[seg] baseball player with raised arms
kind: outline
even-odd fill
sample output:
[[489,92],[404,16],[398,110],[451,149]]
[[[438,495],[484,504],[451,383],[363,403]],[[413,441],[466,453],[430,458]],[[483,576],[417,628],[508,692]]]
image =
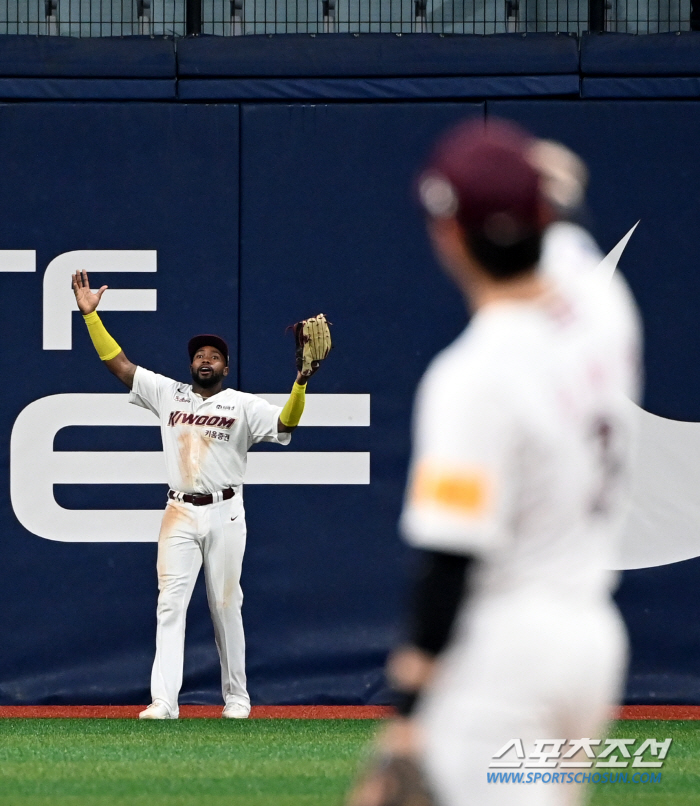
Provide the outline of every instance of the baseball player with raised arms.
[[150,410],[159,418],[169,487],[168,498],[159,536],[157,565],[159,592],[157,612],[156,653],[151,676],[152,704],[138,715],[142,719],[177,719],[178,697],[182,682],[186,612],[200,568],[204,566],[207,594],[221,665],[225,718],[246,718],[251,710],[245,675],[245,642],[241,614],[242,598],[240,578],[246,539],[246,529],[242,490],[248,449],[260,441],[288,444],[304,410],[307,379],[318,367],[320,362],[306,363],[298,371],[289,400],[282,409],[254,395],[222,387],[229,370],[229,353],[225,341],[216,335],[196,335],[188,344],[192,384],[180,383],[133,364],[103,326],[96,309],[107,285],[93,293],[86,272],[77,272],[72,279],[74,293],[95,348],[108,369],[130,389],[130,402]]
[[[386,671],[396,690],[399,714],[378,739],[383,758],[350,795],[351,806],[432,802],[445,806],[570,806],[583,802],[583,787],[570,783],[488,783],[487,773],[498,752],[511,745],[510,768],[528,772],[517,743],[536,761],[552,762],[538,741],[596,740],[602,733],[620,694],[626,662],[626,634],[613,600],[615,543],[623,520],[635,427],[632,401],[639,396],[640,328],[634,303],[623,285],[611,286],[594,272],[563,271],[554,278],[538,269],[543,232],[556,215],[546,201],[538,171],[528,159],[533,139],[512,125],[498,122],[458,125],[440,140],[418,185],[435,254],[464,297],[473,317],[464,332],[432,362],[420,385],[415,408],[413,452],[401,527],[408,542],[419,550],[419,572],[415,582],[406,643],[393,653]],[[428,781],[422,793],[415,761]]]

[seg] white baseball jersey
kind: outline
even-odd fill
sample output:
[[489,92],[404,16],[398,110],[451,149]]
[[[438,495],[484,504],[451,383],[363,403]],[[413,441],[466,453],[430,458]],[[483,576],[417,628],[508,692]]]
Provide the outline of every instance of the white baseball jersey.
[[289,444],[291,433],[278,433],[278,420],[281,409],[254,395],[227,388],[212,397],[204,398],[194,392],[191,385],[178,382],[137,366],[129,401],[151,411],[159,417],[169,487],[176,491],[192,494],[206,494],[241,485],[244,480],[248,450],[254,444],[262,441]]
[[415,414],[414,451],[402,527],[409,542],[420,548],[475,555],[481,558],[474,597],[482,601],[505,595],[525,603],[534,591],[578,601],[607,594],[614,580],[607,570],[624,509],[626,478],[634,429],[634,413],[626,397],[637,398],[639,386],[639,326],[633,303],[621,287],[610,287],[596,277],[568,274],[538,303],[502,302],[479,309],[462,335],[433,361],[420,386]]
[[542,249],[539,264],[540,271],[543,275],[554,278],[558,278],[587,271],[594,271],[604,257],[595,240],[589,232],[579,225],[565,221],[557,221],[549,226],[545,232],[542,241]]

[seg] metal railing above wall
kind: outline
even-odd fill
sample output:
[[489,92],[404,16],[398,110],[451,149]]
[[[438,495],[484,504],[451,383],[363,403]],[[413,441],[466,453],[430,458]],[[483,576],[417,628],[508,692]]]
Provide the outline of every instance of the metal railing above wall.
[[0,34],[56,35],[85,37],[143,35],[164,35],[181,36],[198,33],[228,36],[255,34],[355,32],[474,34],[533,32],[557,32],[614,31],[640,34],[700,30],[700,0],[0,0]]

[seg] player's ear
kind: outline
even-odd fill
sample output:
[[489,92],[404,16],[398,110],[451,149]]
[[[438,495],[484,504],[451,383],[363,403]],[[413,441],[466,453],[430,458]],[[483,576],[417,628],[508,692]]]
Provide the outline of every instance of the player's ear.
[[223,374],[224,377],[228,375],[229,373],[229,367],[228,365],[224,367]]

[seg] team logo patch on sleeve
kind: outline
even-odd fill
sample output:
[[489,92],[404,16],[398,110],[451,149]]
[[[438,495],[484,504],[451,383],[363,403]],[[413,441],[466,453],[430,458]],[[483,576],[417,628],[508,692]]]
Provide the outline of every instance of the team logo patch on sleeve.
[[444,508],[460,514],[476,517],[484,515],[491,508],[492,494],[492,484],[488,476],[484,471],[474,468],[456,468],[425,462],[419,465],[415,472],[410,495],[411,503],[420,506],[430,505]]

